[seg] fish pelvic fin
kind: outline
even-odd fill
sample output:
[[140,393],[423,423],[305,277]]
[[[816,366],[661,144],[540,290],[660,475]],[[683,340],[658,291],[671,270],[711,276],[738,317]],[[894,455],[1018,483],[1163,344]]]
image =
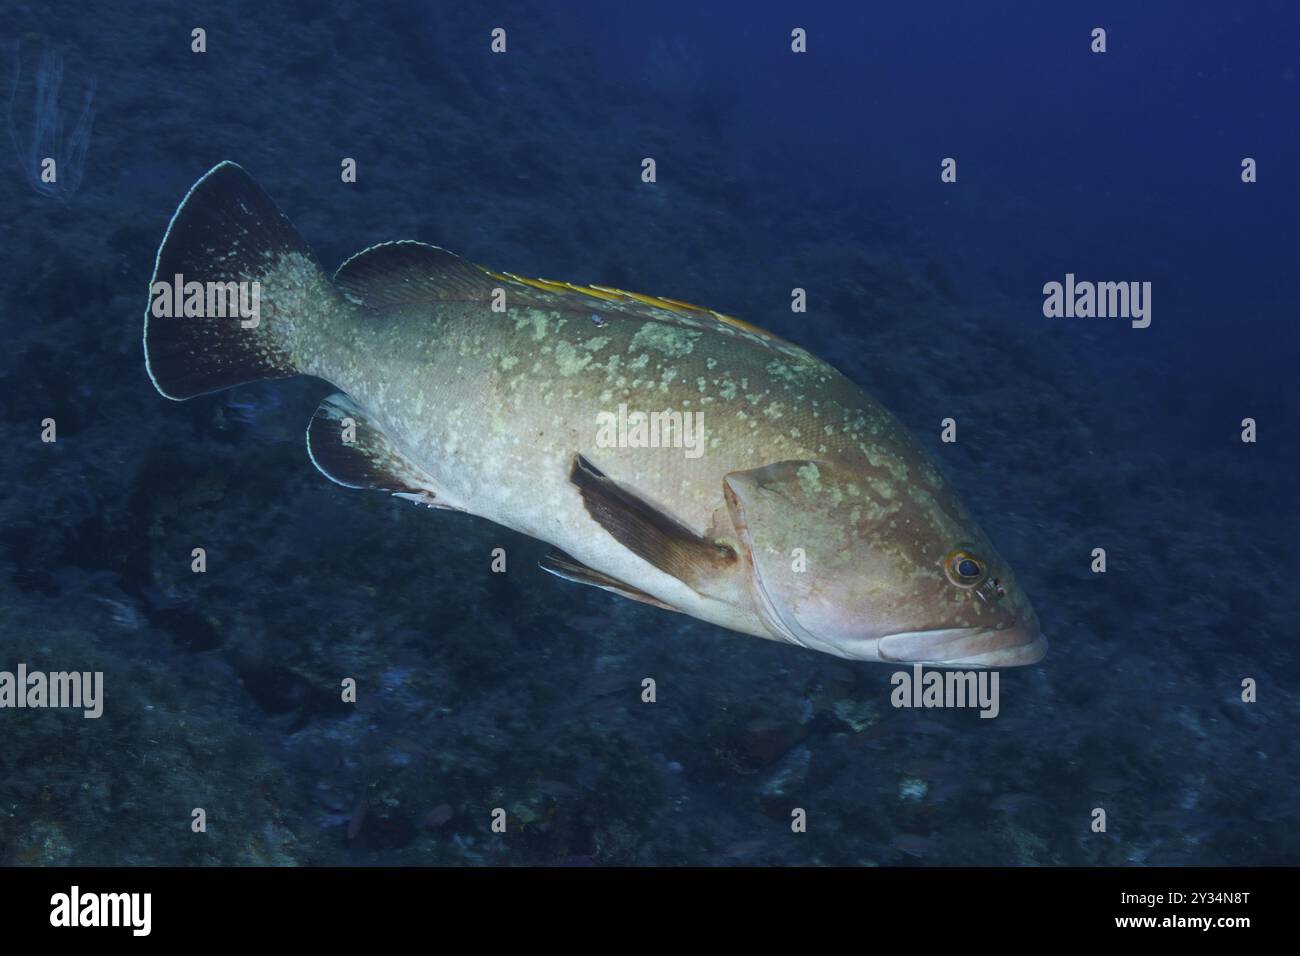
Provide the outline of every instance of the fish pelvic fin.
[[539,567],[556,576],[568,581],[597,587],[626,598],[671,611],[680,610],[641,590],[586,566],[568,556],[561,553],[552,553],[539,562]]
[[347,488],[381,490],[429,507],[451,510],[465,510],[449,501],[430,476],[402,452],[378,423],[347,394],[337,393],[326,398],[317,409],[308,427],[307,436],[308,454],[316,468],[332,481]]
[[622,545],[659,570],[676,578],[700,593],[708,589],[709,582],[735,567],[738,560],[736,552],[731,548],[699,535],[653,504],[604,474],[582,455],[576,454],[571,468],[570,479],[581,493],[587,513]]
[[153,384],[167,398],[180,400],[253,381],[310,372],[295,356],[303,330],[313,315],[339,299],[305,241],[280,210],[239,165],[223,161],[194,183],[173,215],[157,253],[143,335],[146,368]]

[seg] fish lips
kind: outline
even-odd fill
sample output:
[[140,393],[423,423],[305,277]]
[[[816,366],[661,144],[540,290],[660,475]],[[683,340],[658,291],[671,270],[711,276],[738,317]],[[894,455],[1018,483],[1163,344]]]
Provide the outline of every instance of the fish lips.
[[883,636],[878,640],[876,648],[880,661],[948,667],[996,668],[1030,665],[1041,661],[1047,652],[1048,642],[1039,629],[1036,620],[1031,616],[1001,629],[970,627],[907,632]]

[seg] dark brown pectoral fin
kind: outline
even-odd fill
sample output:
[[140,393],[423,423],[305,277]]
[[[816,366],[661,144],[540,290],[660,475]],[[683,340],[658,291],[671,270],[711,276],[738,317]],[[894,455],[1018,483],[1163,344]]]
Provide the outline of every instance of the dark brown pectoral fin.
[[586,509],[593,519],[622,545],[653,566],[698,590],[703,583],[733,565],[738,560],[734,550],[699,535],[656,506],[607,476],[579,454],[574,459],[570,479],[582,495]]
[[597,587],[624,597],[671,611],[679,610],[636,588],[586,566],[563,554],[550,554],[539,563],[539,567],[565,580]]

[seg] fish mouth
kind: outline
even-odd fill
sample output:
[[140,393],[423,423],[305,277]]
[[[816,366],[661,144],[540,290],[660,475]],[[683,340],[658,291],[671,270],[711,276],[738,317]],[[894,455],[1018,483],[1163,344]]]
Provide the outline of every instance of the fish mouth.
[[907,632],[882,636],[877,643],[877,653],[881,661],[949,667],[997,668],[1022,666],[1037,663],[1046,655],[1048,643],[1031,614],[1028,620],[1022,620],[1001,629],[970,627]]

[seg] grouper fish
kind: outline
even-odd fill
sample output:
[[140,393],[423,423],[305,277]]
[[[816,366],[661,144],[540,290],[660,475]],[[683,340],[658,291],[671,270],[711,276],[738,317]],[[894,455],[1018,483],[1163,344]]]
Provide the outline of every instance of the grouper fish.
[[[436,508],[472,513],[546,542],[557,549],[541,566],[558,576],[740,632],[852,659],[963,667],[1004,667],[1039,662],[1047,648],[1035,615],[1010,571],[916,440],[895,418],[834,368],[788,341],[732,317],[675,300],[492,271],[435,246],[413,241],[386,242],[357,253],[328,278],[299,233],[241,167],[225,161],[201,177],[179,204],[158,250],[143,334],[147,372],[163,397],[181,400],[256,380],[298,375],[317,376],[339,389],[318,407],[306,430],[310,459],[324,475],[341,486],[379,490]],[[237,295],[254,309],[226,308]]]

